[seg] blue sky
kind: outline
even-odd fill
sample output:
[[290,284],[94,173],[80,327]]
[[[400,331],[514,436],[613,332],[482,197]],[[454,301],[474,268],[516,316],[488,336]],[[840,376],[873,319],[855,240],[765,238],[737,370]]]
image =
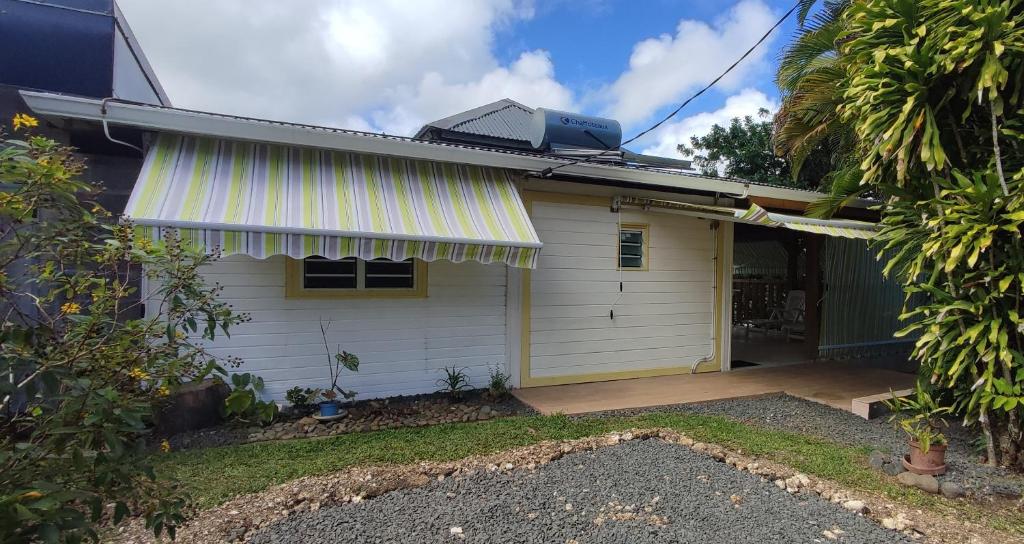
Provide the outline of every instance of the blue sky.
[[[635,44],[651,37],[675,33],[680,20],[697,20],[715,26],[738,2],[730,0],[651,0],[639,2],[620,0],[597,0],[590,2],[555,2],[537,6],[534,18],[514,25],[498,34],[495,53],[505,62],[511,62],[522,50],[539,48],[549,52],[556,65],[559,80],[580,94],[599,92],[602,85],[613,80],[627,68]],[[758,90],[771,99],[778,100],[778,91],[772,80],[780,50],[796,29],[795,13],[771,35],[771,40],[761,46],[767,53],[763,67],[746,78],[743,86]],[[684,118],[694,114],[719,110],[732,93],[716,87],[690,104],[678,117]],[[659,107],[651,119],[631,127],[628,137],[671,112],[677,104],[695,92],[695,88],[677,95],[675,103]],[[792,6],[792,2],[765,0],[764,4],[780,17]],[[752,45],[768,29],[750,28],[748,40],[738,45],[743,50]],[[720,66],[724,70],[731,61]],[[597,115],[602,111],[586,111]]]
[[[628,136],[654,122],[728,66],[792,5],[774,0],[707,1],[655,0],[416,0],[295,0],[283,3],[275,0],[182,0],[172,3],[119,0],[123,10],[175,106],[407,135],[426,122],[507,96],[531,106],[552,107],[617,118]],[[663,129],[633,146],[653,154],[674,155],[675,145],[735,116],[775,108],[778,96],[772,78],[779,50],[792,34],[796,23],[791,19],[721,85],[692,104]]]

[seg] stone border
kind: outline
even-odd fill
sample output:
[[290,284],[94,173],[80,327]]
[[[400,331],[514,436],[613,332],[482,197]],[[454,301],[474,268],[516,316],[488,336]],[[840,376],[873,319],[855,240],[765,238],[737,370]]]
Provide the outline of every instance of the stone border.
[[[248,540],[258,531],[293,514],[348,503],[356,503],[399,489],[415,488],[450,477],[469,477],[481,471],[537,470],[541,466],[571,453],[591,451],[633,440],[658,439],[683,446],[755,475],[793,494],[813,494],[916,540],[927,542],[1006,543],[1006,535],[962,519],[946,519],[939,515],[894,504],[882,497],[870,494],[850,492],[835,482],[808,476],[776,462],[757,459],[717,445],[695,441],[684,434],[670,429],[637,429],[566,441],[547,441],[490,455],[474,456],[453,462],[423,462],[414,464],[355,467],[331,474],[305,477],[272,487],[264,491],[236,497],[217,507],[199,512],[178,531],[176,543],[240,542]],[[132,544],[157,542],[138,518],[105,535],[104,541]],[[823,537],[836,541],[842,534],[824,530]]]

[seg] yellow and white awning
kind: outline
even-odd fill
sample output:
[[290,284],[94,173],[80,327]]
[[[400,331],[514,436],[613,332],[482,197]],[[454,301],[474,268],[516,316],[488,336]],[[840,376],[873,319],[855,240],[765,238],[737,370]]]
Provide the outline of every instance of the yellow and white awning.
[[682,202],[624,196],[618,198],[619,204],[647,207],[657,207],[676,210],[682,213],[708,218],[773,227],[780,227],[800,231],[846,238],[869,239],[877,234],[879,227],[873,223],[852,220],[830,219],[820,219],[770,212],[753,203],[749,209],[742,209],[727,207],[695,204]]
[[157,240],[173,229],[184,239],[211,251],[219,250],[222,255],[246,254],[260,259],[281,253],[297,259],[315,255],[333,259],[349,257],[373,258],[497,262],[533,269],[541,243],[508,173],[504,170],[248,142],[161,134],[150,148],[124,214],[147,236]]

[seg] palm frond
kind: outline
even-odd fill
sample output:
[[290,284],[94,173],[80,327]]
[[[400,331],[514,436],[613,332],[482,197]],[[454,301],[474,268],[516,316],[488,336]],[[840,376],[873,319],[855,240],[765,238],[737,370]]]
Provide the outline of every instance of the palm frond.
[[849,164],[830,173],[829,178],[831,184],[828,195],[808,204],[806,210],[809,216],[820,218],[829,218],[833,216],[840,210],[851,203],[855,199],[863,197],[870,187],[860,184],[862,173],[857,165]]

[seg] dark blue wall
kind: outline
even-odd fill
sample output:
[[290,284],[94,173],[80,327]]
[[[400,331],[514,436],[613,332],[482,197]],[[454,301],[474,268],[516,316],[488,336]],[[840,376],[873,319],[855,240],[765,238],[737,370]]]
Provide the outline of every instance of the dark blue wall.
[[15,0],[0,0],[0,84],[101,98],[112,96],[114,27],[113,0],[47,0],[43,3],[32,3]]

